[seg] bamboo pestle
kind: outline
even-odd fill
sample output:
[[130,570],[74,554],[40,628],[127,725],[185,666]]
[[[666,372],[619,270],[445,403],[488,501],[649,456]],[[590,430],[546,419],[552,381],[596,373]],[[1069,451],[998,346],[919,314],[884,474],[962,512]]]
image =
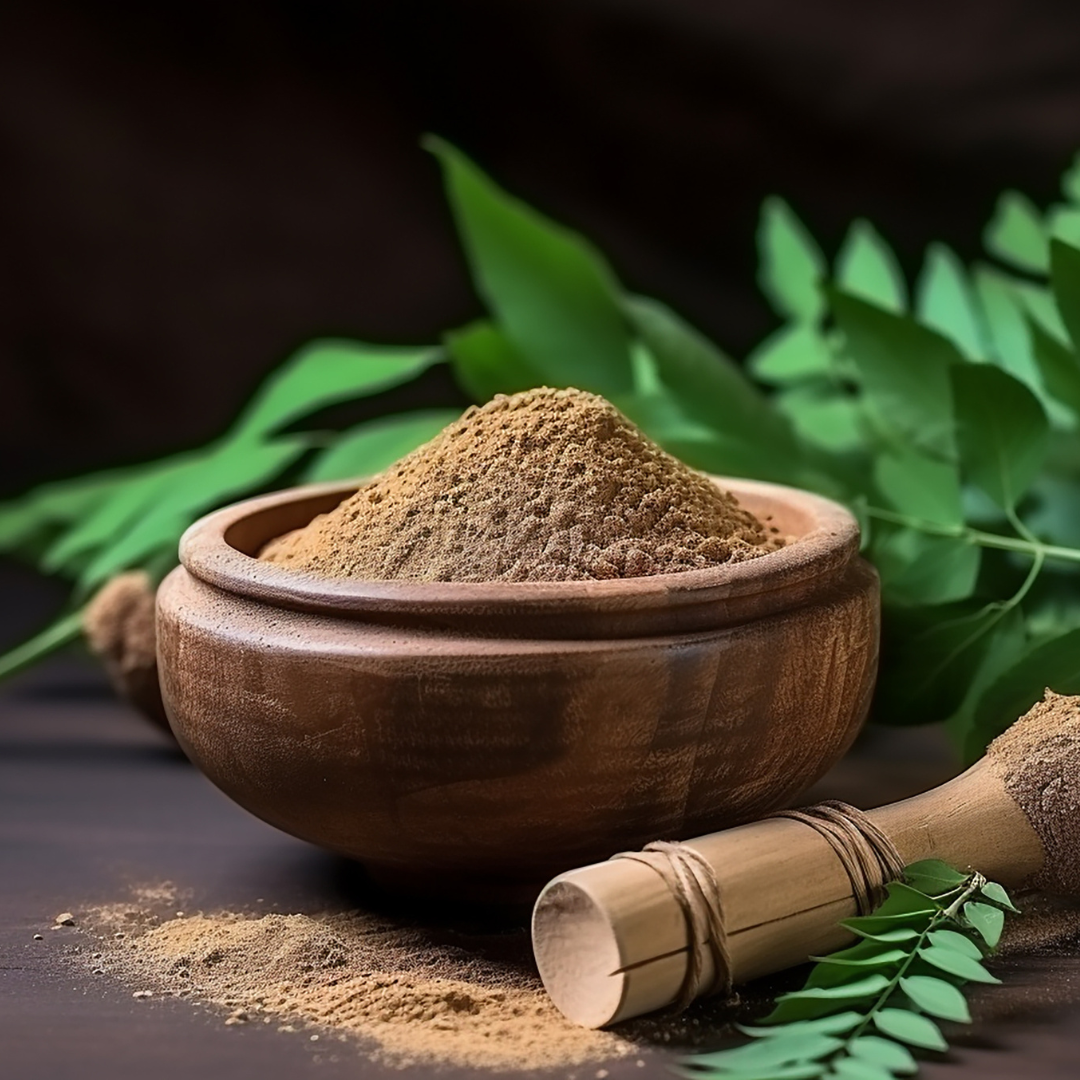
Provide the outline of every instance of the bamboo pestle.
[[[1062,822],[1056,817],[1077,805],[1072,791],[1047,810],[1046,791],[1074,781],[1080,762],[1080,699],[1049,695],[992,745],[986,756],[961,775],[926,793],[866,812],[866,816],[890,838],[905,863],[935,857],[962,869],[976,869],[1009,887],[1035,881],[1061,892],[1079,892],[1071,864],[1056,875],[1047,858],[1062,846]],[[687,921],[669,886],[652,867],[630,859],[616,859],[563,873],[551,881],[538,898],[533,917],[533,946],[541,977],[555,1005],[571,1020],[588,1027],[600,1027],[667,1006],[677,998],[687,972]],[[837,923],[857,913],[850,879],[826,839],[803,822],[775,817],[685,841],[714,868],[734,983],[740,983],[845,946],[853,937]],[[703,985],[710,985],[712,960],[707,957]],[[1064,743],[1052,736],[1067,731]],[[1080,839],[1080,821],[1071,826]]]

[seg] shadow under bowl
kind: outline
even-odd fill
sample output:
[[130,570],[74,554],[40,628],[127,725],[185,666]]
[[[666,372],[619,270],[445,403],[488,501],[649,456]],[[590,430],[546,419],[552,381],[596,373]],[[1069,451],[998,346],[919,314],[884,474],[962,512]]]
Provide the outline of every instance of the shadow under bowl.
[[339,485],[299,488],[241,502],[200,519],[181,539],[180,565],[158,589],[158,648],[162,692],[171,727],[184,750],[217,786],[249,811],[291,834],[363,861],[375,877],[397,888],[467,897],[528,900],[554,874],[657,839],[683,838],[749,821],[790,802],[842,756],[866,717],[878,663],[878,576],[858,554],[858,524],[841,505],[803,491],[765,483],[714,477],[747,508],[793,539],[786,547],[750,561],[683,573],[607,581],[450,583],[334,579],[288,569],[253,557],[269,539],[310,522],[356,489]]

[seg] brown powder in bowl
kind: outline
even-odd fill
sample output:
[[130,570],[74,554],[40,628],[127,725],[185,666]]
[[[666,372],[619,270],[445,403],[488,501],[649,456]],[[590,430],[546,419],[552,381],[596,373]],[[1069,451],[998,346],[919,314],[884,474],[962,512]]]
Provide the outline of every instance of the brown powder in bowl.
[[781,543],[728,493],[660,448],[603,398],[577,390],[541,388],[475,406],[433,439],[369,482],[331,512],[267,544],[260,557],[282,565],[329,576],[375,580],[466,581],[555,581],[639,577],[701,568],[758,557]]
[[579,1028],[556,1012],[533,970],[514,955],[500,956],[499,935],[487,935],[480,949],[475,934],[456,942],[453,934],[433,935],[430,931],[365,912],[317,915],[194,914],[160,921],[142,905],[120,904],[79,916],[95,929],[100,942],[90,961],[98,972],[120,974],[141,1001],[173,995],[228,1009],[228,1024],[271,1022],[287,1031],[302,1027],[325,1034],[359,1038],[390,1064],[441,1063],[477,1068],[526,1069],[563,1067],[624,1056],[637,1047],[618,1035]]

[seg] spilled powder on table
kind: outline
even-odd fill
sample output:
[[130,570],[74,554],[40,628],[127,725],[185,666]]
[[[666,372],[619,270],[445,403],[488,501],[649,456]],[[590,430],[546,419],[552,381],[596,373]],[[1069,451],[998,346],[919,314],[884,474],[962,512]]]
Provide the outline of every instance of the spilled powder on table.
[[130,903],[98,908],[85,919],[101,939],[92,960],[96,974],[116,973],[132,986],[135,997],[176,996],[228,1009],[227,1024],[270,1022],[287,1031],[303,1026],[368,1042],[379,1057],[394,1065],[433,1062],[492,1069],[561,1067],[619,1057],[637,1049],[624,1037],[574,1026],[553,1008],[536,975],[512,958],[498,958],[498,949],[479,950],[437,940],[423,930],[364,912],[316,915],[193,914],[159,921],[148,909]]
[[649,576],[705,568],[758,557],[783,544],[777,530],[765,525],[706,477],[661,449],[605,399],[579,390],[542,388],[508,396],[499,395],[482,407],[473,407],[440,434],[364,485],[332,511],[266,544],[259,557],[292,568],[338,578],[472,582],[593,580]]

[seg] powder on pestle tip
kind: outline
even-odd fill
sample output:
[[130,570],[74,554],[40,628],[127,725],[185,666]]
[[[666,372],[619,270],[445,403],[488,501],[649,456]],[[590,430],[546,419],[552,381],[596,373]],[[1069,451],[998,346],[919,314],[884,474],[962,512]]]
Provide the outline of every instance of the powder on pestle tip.
[[775,534],[707,478],[660,449],[604,398],[578,390],[542,388],[496,399],[469,410],[437,436],[370,481],[332,511],[266,545],[260,557],[282,565],[328,576],[374,580],[466,581],[558,581],[639,577],[697,569],[754,558],[782,544]]
[[1051,892],[1080,897],[1080,697],[1059,695],[1047,689],[1044,698],[989,745],[987,755],[1003,772],[1006,790],[1024,812],[1045,850],[1045,863],[1032,883]]

